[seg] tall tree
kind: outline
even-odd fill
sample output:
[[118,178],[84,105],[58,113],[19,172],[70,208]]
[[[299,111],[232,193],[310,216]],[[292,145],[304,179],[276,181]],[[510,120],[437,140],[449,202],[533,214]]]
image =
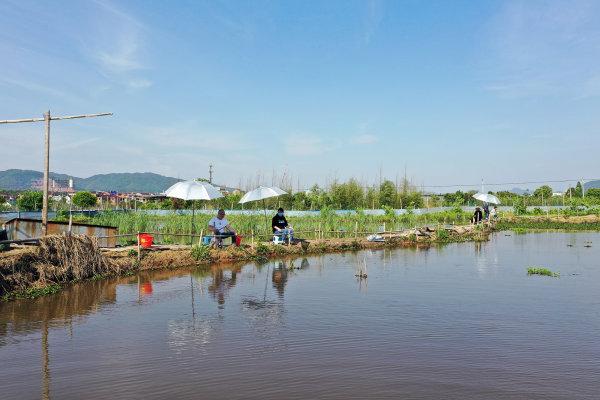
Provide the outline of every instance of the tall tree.
[[393,182],[389,181],[390,180],[386,180],[380,184],[379,196],[380,206],[396,207],[395,201],[396,197],[396,188]]
[[26,191],[21,194],[17,199],[17,206],[19,210],[24,211],[37,211],[41,209],[42,205],[43,197],[43,193],[39,191]]
[[74,205],[81,208],[89,208],[95,206],[97,203],[97,197],[90,192],[86,191],[80,191],[75,194],[72,199]]

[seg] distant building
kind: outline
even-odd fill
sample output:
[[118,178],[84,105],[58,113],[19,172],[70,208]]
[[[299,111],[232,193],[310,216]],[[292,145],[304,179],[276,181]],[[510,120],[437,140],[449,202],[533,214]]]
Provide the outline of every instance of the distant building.
[[[75,193],[73,186],[73,180],[70,178],[66,180],[61,180],[49,179],[49,187],[48,189],[50,193]],[[32,180],[31,187],[34,190],[42,191],[44,186],[44,178]]]
[[242,191],[238,188],[223,186],[213,185],[216,189],[220,191],[223,195],[236,194],[240,194],[241,192]]

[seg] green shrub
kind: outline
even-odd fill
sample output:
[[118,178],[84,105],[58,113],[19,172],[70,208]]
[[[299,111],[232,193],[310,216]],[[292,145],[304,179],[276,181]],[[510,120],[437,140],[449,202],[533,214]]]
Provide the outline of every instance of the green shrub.
[[437,234],[437,239],[441,241],[445,241],[449,239],[450,237],[450,235],[448,231],[444,229],[438,229]]
[[261,242],[256,245],[255,251],[257,255],[261,257],[265,257],[269,255],[270,254],[270,250],[269,246]]
[[515,201],[514,206],[514,213],[517,215],[523,215],[527,213],[527,209],[525,205],[524,200],[521,198],[519,198]]
[[191,256],[197,261],[201,262],[206,261],[210,261],[211,259],[210,250],[210,246],[196,245],[192,247],[191,252]]

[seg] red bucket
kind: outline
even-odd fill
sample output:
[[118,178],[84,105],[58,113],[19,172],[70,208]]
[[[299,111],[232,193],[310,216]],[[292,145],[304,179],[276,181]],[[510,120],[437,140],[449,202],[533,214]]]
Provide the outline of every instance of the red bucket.
[[239,247],[241,245],[242,237],[238,235],[236,235],[235,238],[235,245]]
[[141,234],[139,235],[139,239],[140,245],[144,248],[150,248],[153,244],[153,236],[152,236],[148,234]]

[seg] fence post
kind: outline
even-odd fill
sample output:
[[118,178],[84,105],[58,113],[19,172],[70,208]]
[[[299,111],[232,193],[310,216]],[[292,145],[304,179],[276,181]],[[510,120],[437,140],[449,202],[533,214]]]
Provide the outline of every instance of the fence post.
[[355,238],[357,238],[358,234],[358,221],[356,221],[355,224]]
[[254,246],[254,231],[252,227],[251,232],[251,244],[253,248]]
[[202,245],[202,240],[204,235],[203,234],[204,230],[202,229],[200,233],[199,244],[200,245]]
[[137,258],[138,264],[141,260],[141,255],[140,238],[140,233],[138,230],[137,235]]

